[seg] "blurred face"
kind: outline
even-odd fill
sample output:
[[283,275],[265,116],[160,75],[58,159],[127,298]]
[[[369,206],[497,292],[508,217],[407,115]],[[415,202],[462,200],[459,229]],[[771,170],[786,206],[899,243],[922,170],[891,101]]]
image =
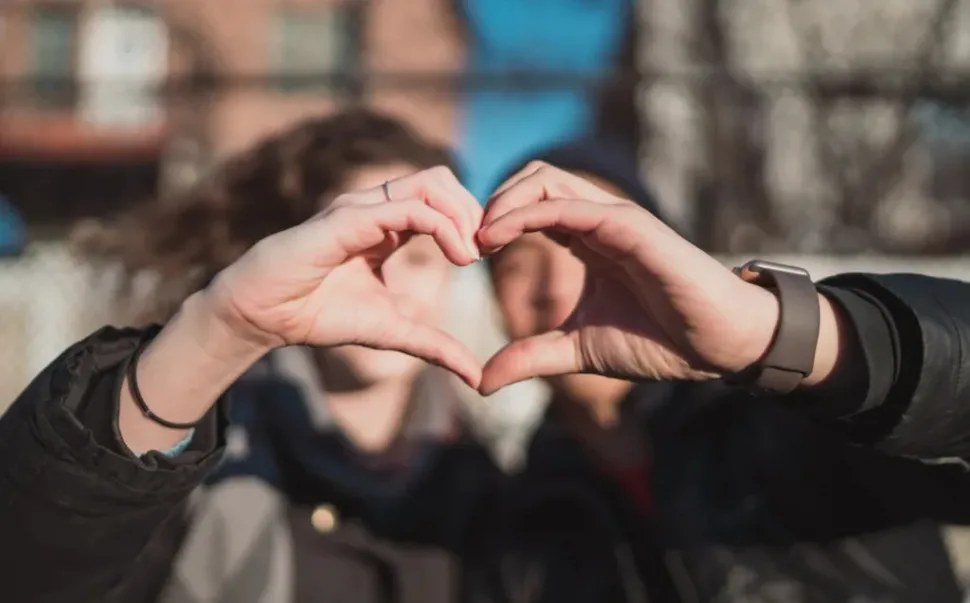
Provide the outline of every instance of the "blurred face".
[[[566,248],[540,233],[530,233],[519,238],[492,258],[492,276],[499,306],[502,312],[509,337],[518,339],[550,330],[560,326],[573,312],[582,293],[586,272],[585,265]],[[556,392],[576,400],[593,403],[616,392],[626,391],[627,386],[615,380],[593,375],[570,375],[547,379]],[[612,184],[584,174],[578,174],[601,188],[619,196],[626,196]]]
[[[453,267],[430,236],[416,236],[392,254],[385,263],[382,270],[384,281],[402,313],[426,324],[437,324],[446,309]],[[366,386],[378,383],[411,378],[426,365],[423,361],[399,352],[375,350],[359,346],[343,346],[322,351],[323,360],[329,367],[338,366],[340,372],[356,385]],[[396,165],[368,167],[359,171],[348,180],[345,190],[358,190],[380,186],[383,182],[409,175],[417,170],[412,166],[400,164]]]

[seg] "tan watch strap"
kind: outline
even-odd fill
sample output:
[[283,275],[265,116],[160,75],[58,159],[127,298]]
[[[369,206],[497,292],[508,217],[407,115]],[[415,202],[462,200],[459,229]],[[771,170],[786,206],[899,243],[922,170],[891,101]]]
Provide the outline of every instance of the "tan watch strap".
[[744,280],[771,290],[778,296],[780,305],[779,321],[768,349],[762,359],[734,378],[732,382],[751,386],[766,393],[783,394],[793,391],[813,369],[820,327],[820,312],[817,289],[808,272],[801,268],[754,259],[733,271]]

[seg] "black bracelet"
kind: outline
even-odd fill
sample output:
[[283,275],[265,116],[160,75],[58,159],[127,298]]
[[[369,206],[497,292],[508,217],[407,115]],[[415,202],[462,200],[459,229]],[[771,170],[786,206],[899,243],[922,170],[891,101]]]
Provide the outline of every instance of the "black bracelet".
[[142,414],[147,418],[158,424],[170,429],[179,430],[190,430],[195,428],[197,422],[189,423],[176,423],[165,420],[154,413],[147,405],[139,389],[136,376],[138,360],[144,350],[153,339],[149,337],[145,337],[138,345],[134,351],[127,367],[126,374],[129,391],[136,405]]

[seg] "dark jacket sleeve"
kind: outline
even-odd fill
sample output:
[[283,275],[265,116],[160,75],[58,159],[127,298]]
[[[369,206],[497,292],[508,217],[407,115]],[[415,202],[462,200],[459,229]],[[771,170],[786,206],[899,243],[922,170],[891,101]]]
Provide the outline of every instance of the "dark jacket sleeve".
[[147,558],[164,563],[149,544],[170,521],[192,491],[215,466],[221,451],[222,414],[215,410],[199,424],[193,448],[174,460],[154,452],[138,459],[124,452],[107,417],[114,417],[124,369],[143,332],[105,328],[70,348],[36,377],[0,420],[0,571],[0,586],[5,601],[75,603],[132,600],[121,592],[129,575],[144,575],[137,566]]
[[865,360],[865,392],[855,397],[855,407],[844,406],[838,411],[853,440],[873,446],[889,454],[924,459],[970,459],[970,283],[910,274],[877,275],[867,274],[844,274],[823,281],[822,290],[840,305],[858,337]]

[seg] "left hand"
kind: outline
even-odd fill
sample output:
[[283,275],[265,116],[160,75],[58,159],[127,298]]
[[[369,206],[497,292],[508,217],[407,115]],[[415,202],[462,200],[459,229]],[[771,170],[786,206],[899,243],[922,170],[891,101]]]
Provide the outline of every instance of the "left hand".
[[688,242],[650,213],[631,202],[612,195],[575,175],[535,162],[513,177],[489,202],[478,237],[483,253],[494,252],[527,232],[548,231],[568,246],[587,266],[587,284],[574,312],[559,329],[510,343],[485,364],[480,390],[487,395],[508,384],[533,377],[588,372],[629,379],[676,380],[702,380],[741,370],[761,357],[770,343],[778,317],[778,302],[772,293],[741,280],[719,262]]
[[474,355],[454,338],[435,327],[409,317],[382,280],[381,266],[412,234],[430,235],[452,264],[465,266],[479,258],[473,237],[481,216],[481,207],[446,168],[432,168],[388,183],[392,202],[381,188],[342,194],[315,218],[262,240],[216,277],[205,294],[213,313],[233,331],[240,342],[252,342],[267,349],[291,345],[328,347],[352,344],[407,353],[450,369],[473,387],[477,386],[480,367]]

